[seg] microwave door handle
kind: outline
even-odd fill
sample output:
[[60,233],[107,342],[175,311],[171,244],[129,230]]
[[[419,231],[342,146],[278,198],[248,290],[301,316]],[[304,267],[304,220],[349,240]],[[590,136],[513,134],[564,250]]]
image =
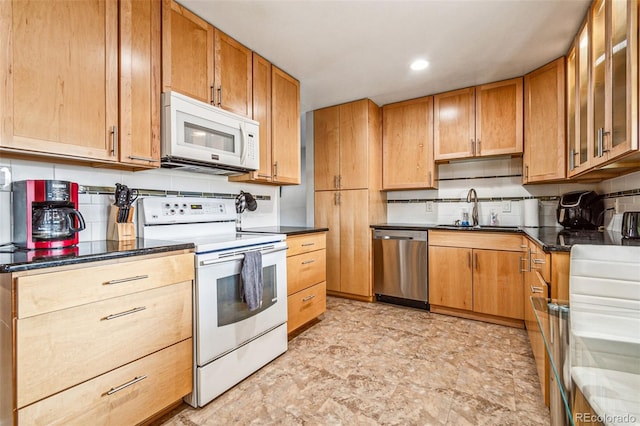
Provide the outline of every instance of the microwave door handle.
[[241,165],[245,165],[246,159],[248,152],[248,138],[245,127],[244,123],[240,123],[240,128],[242,140],[241,164]]

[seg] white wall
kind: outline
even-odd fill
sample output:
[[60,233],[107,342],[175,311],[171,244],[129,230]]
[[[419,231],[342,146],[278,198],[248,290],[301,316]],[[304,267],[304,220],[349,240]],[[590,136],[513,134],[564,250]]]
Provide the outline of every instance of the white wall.
[[[51,162],[16,160],[0,156],[0,167],[10,167],[13,181],[31,179],[56,179],[76,182],[81,185],[114,188],[116,183],[125,184],[132,188],[213,193],[239,194],[240,190],[257,195],[269,196],[271,200],[258,200],[258,207],[256,211],[243,213],[242,223],[243,227],[273,226],[278,225],[279,200],[277,187],[262,185],[228,182],[227,177],[162,169],[134,172],[61,164]],[[88,228],[80,232],[80,241],[100,240],[105,238],[109,206],[114,200],[112,195],[90,194],[81,194],[79,210],[83,214]],[[11,219],[10,192],[0,190],[0,244],[11,242]]]
[[301,149],[301,185],[282,186],[280,193],[280,225],[302,226],[306,225],[306,168],[305,161],[306,155],[306,150],[303,146]]

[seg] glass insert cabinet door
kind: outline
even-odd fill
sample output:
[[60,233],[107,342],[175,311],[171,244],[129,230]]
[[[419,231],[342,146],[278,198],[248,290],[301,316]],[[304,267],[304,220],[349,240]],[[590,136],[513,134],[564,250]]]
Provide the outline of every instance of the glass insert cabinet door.
[[638,2],[622,0],[595,0],[591,10],[591,49],[590,53],[592,102],[591,149],[590,154],[596,164],[610,160],[637,146],[637,91],[638,87],[637,76],[637,34]]
[[637,115],[638,72],[637,68],[638,62],[637,33],[638,1],[623,1],[617,0],[611,2],[610,11],[611,31],[611,43],[610,47],[611,51],[611,131],[609,148],[614,156],[621,148],[626,149],[635,148],[633,144],[637,144],[637,121],[633,119]]

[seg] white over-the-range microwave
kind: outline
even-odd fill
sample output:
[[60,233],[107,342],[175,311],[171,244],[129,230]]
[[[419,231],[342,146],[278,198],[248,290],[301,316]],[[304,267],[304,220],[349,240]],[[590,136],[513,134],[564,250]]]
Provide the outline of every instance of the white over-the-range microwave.
[[255,121],[175,92],[164,92],[162,96],[162,132],[161,163],[162,167],[231,176],[259,169],[259,123]]

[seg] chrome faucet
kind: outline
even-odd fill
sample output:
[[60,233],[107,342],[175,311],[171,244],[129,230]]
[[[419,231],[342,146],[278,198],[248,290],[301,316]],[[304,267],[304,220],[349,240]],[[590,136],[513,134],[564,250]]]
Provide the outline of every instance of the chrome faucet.
[[478,217],[478,201],[477,194],[474,188],[471,188],[468,193],[467,196],[466,201],[470,203],[473,202],[472,215],[472,226],[477,227],[475,226],[479,226]]

